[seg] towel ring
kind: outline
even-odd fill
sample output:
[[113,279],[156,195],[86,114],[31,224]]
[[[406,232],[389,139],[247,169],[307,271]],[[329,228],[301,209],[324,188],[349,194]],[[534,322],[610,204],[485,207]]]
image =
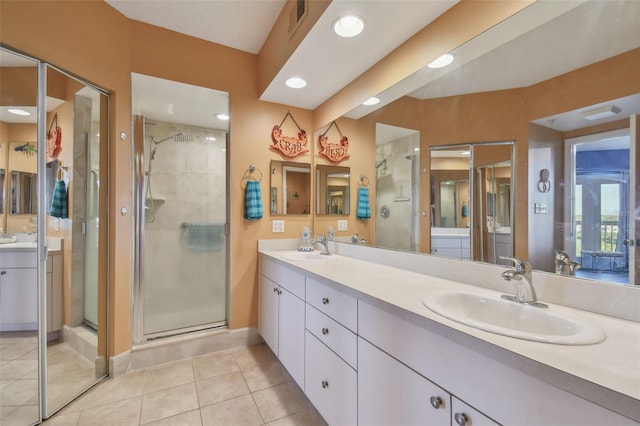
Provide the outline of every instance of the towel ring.
[[365,188],[369,187],[369,181],[368,177],[364,176],[365,175],[360,175],[359,177],[359,181],[358,186],[361,187],[365,187]]
[[263,175],[260,169],[251,164],[245,172],[243,178],[243,180],[248,180],[251,176],[252,173],[257,172],[259,175],[259,179],[257,180],[261,183]]

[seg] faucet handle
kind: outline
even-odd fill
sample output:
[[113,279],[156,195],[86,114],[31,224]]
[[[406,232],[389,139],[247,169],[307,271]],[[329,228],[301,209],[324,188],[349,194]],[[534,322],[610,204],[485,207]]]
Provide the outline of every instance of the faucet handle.
[[530,263],[528,261],[521,259],[513,257],[504,256],[500,256],[501,259],[505,260],[509,260],[513,262],[515,266],[516,271],[521,272],[531,272],[532,268]]

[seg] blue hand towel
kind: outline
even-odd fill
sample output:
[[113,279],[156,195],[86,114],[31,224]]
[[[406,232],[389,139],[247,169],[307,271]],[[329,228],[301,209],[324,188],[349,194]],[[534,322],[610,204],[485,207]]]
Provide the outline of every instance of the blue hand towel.
[[371,217],[369,197],[369,192],[367,187],[360,187],[358,193],[358,201],[356,217],[359,219],[367,219]]
[[245,203],[244,218],[250,220],[255,220],[263,218],[263,209],[261,195],[260,182],[251,180],[247,181],[245,197]]
[[51,206],[50,205],[49,215],[53,217],[62,218],[68,218],[68,198],[67,189],[64,180],[58,180],[54,188]]

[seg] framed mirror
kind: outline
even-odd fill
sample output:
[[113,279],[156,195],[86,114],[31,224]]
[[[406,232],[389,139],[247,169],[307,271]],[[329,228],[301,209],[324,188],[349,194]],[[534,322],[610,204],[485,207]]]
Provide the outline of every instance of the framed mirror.
[[37,214],[37,174],[33,173],[17,171],[11,171],[10,176],[10,214]]
[[350,213],[350,167],[327,165],[316,165],[316,214],[321,215],[339,215],[348,216]]
[[291,215],[298,214],[307,215],[311,213],[311,164],[286,161],[271,160],[270,165],[270,209],[272,215]]
[[[0,168],[0,215],[3,215],[5,212],[5,207],[4,209],[5,201],[5,170],[4,168]],[[4,222],[0,222],[1,225]]]

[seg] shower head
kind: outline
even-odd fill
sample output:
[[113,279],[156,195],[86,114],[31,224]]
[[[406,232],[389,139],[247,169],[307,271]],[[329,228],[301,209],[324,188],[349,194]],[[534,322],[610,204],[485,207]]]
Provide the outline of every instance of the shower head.
[[183,132],[181,132],[167,137],[158,141],[157,142],[154,138],[153,141],[156,146],[157,145],[164,142],[169,140],[183,135]]

